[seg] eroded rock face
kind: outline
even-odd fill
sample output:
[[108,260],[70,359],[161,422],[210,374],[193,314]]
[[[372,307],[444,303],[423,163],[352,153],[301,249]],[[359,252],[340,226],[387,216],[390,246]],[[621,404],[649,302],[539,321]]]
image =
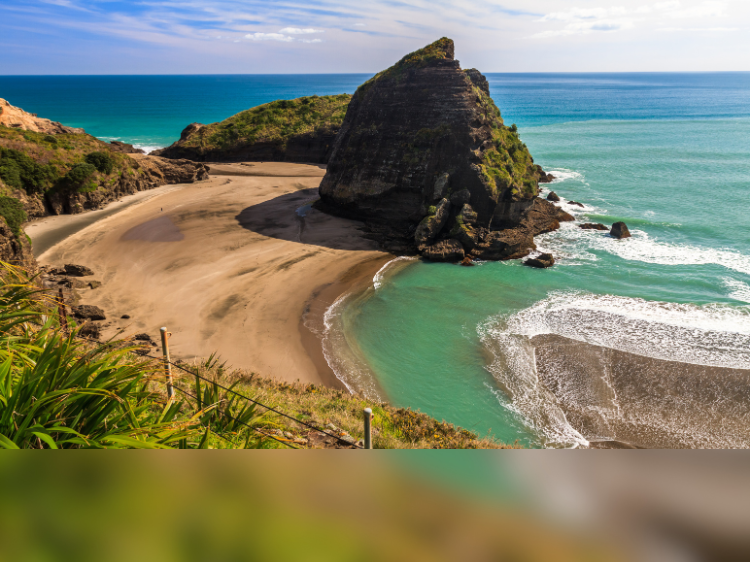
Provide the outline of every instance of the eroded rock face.
[[[537,196],[540,170],[513,128],[505,127],[499,111],[490,97],[487,79],[476,69],[464,71],[455,59],[453,41],[444,38],[410,55],[361,86],[353,97],[336,140],[326,174],[320,186],[320,209],[364,221],[386,249],[394,251],[410,246],[442,260],[443,250],[427,250],[431,238],[459,243],[467,251],[472,244],[472,227],[490,229],[500,207],[504,209],[518,202],[517,219]],[[441,221],[432,219],[430,209],[449,202],[447,221],[437,234],[432,234]],[[472,213],[463,213],[467,203]],[[519,221],[508,221],[511,227]]]
[[126,195],[168,184],[191,183],[207,179],[210,168],[206,164],[193,162],[188,160],[172,160],[144,154],[134,153],[128,156],[134,160],[135,165],[133,173],[124,174],[113,184],[105,189],[82,193],[75,191],[51,190],[44,194],[46,206],[45,214],[76,214],[89,210],[97,209]]
[[119,141],[114,140],[109,142],[113,151],[129,154],[145,154],[144,150],[137,148],[130,144]]
[[37,270],[37,264],[31,249],[31,245],[25,235],[16,236],[8,225],[4,217],[0,216],[0,260],[9,264],[21,267],[32,273]]
[[436,211],[423,219],[417,227],[415,234],[415,240],[419,251],[423,251],[436,237],[445,225],[447,220],[450,209],[450,202],[446,199],[442,199],[437,206],[431,207]]
[[459,262],[463,260],[465,256],[465,252],[461,243],[453,239],[443,240],[425,248],[422,253],[423,256],[431,261],[442,262]]
[[14,106],[4,99],[0,99],[0,125],[12,128],[15,128],[54,135],[59,134],[85,133],[84,129],[78,128],[68,127],[48,119],[38,117],[34,114],[29,113],[20,108]]

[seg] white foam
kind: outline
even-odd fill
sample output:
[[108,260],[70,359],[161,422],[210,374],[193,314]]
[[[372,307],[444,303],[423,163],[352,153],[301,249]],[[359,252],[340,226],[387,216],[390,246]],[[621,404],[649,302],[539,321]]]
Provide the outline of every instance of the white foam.
[[528,308],[510,316],[490,318],[478,326],[477,331],[483,344],[495,357],[488,369],[511,400],[511,409],[521,415],[542,439],[545,446],[588,446],[586,439],[569,424],[555,396],[537,378],[535,350],[530,339],[536,335],[554,334],[577,341],[647,357],[693,364],[746,369],[750,369],[750,306],[734,307],[727,305],[698,305],[657,302],[633,298],[583,293],[556,293]]
[[527,337],[543,334],[556,334],[574,340],[653,358],[695,364],[731,368],[750,369],[750,307],[716,304],[702,305],[671,303],[616,296],[566,292],[553,294],[549,297],[505,320],[496,319],[494,328],[487,324],[482,328],[486,334],[497,334],[497,330]]
[[560,230],[538,236],[535,240],[538,246],[548,252],[571,259],[578,260],[595,261],[599,258],[591,251],[600,251],[612,254],[626,260],[663,265],[717,265],[745,274],[750,274],[750,257],[731,249],[717,249],[663,242],[653,239],[646,232],[631,228],[631,238],[620,240],[613,238],[603,231],[585,230],[572,223],[563,223]]
[[401,256],[391,260],[381,267],[381,269],[377,272],[373,278],[373,286],[376,291],[382,287],[385,280],[386,273],[393,267],[396,263],[406,261],[415,261],[419,258],[408,256]]
[[547,173],[551,173],[556,178],[550,183],[554,184],[569,180],[575,180],[579,181],[583,183],[585,180],[585,176],[582,174],[573,170],[562,168],[553,168],[547,170]]
[[164,147],[156,145],[149,145],[133,144],[134,148],[138,149],[142,149],[147,154],[149,154],[154,151],[162,149]]
[[726,276],[723,280],[725,286],[730,290],[729,297],[735,300],[747,303],[750,303],[750,286],[743,282]]
[[373,400],[382,401],[383,399],[379,394],[375,380],[367,365],[357,352],[356,347],[356,342],[352,342],[347,339],[344,323],[344,312],[350,300],[357,297],[350,292],[339,297],[326,311],[324,315],[324,331],[321,340],[324,357],[336,376],[352,394],[359,393],[369,399]]

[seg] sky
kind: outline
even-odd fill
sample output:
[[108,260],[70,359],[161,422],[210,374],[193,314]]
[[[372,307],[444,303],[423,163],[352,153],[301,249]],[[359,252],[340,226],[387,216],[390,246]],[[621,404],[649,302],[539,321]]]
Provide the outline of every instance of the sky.
[[750,71],[750,0],[506,0],[498,1],[462,0],[213,0],[0,0],[0,75],[31,74],[190,74],[373,73],[391,65],[404,55],[446,35],[456,41],[456,56],[465,68],[475,67],[489,72]]

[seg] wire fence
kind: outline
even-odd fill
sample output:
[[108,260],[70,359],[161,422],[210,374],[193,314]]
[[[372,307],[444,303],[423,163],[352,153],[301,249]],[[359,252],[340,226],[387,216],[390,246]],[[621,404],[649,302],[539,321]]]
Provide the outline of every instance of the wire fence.
[[[204,376],[197,372],[186,368],[180,364],[175,363],[162,357],[156,357],[146,354],[142,357],[161,362],[166,368],[167,364],[191,375],[195,378],[214,385],[226,392],[236,396],[241,399],[256,405],[310,429],[318,432],[350,447],[358,449],[365,449],[361,445],[343,440],[341,437],[320,428],[313,424],[249,397]],[[243,422],[227,413],[228,417],[254,431],[293,449],[299,449],[291,444],[265,432],[258,428]],[[105,345],[119,343],[115,341],[104,342],[76,334],[78,338],[100,346]],[[173,386],[174,389],[198,402],[199,399],[178,386]]]

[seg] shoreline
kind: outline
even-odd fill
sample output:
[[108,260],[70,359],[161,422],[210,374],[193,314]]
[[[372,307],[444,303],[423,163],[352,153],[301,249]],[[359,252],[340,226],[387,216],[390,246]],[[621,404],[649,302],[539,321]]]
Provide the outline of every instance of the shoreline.
[[135,194],[132,201],[118,201],[101,210],[72,216],[46,217],[33,225],[43,225],[42,229],[31,228],[35,242],[42,235],[59,241],[39,254],[40,264],[80,263],[95,270],[94,279],[103,282],[101,288],[80,290],[82,303],[101,307],[107,315],[102,331],[102,338],[146,332],[157,342],[159,326],[166,325],[174,335],[170,343],[174,358],[190,361],[216,352],[229,367],[288,382],[298,381],[345,389],[324,357],[321,335],[306,324],[324,325],[325,304],[372,282],[372,277],[392,256],[379,250],[373,242],[364,238],[356,221],[332,217],[312,209],[299,214],[317,194],[317,187],[325,172],[318,166],[282,163],[253,163],[254,175],[222,175],[192,184],[179,184]]

